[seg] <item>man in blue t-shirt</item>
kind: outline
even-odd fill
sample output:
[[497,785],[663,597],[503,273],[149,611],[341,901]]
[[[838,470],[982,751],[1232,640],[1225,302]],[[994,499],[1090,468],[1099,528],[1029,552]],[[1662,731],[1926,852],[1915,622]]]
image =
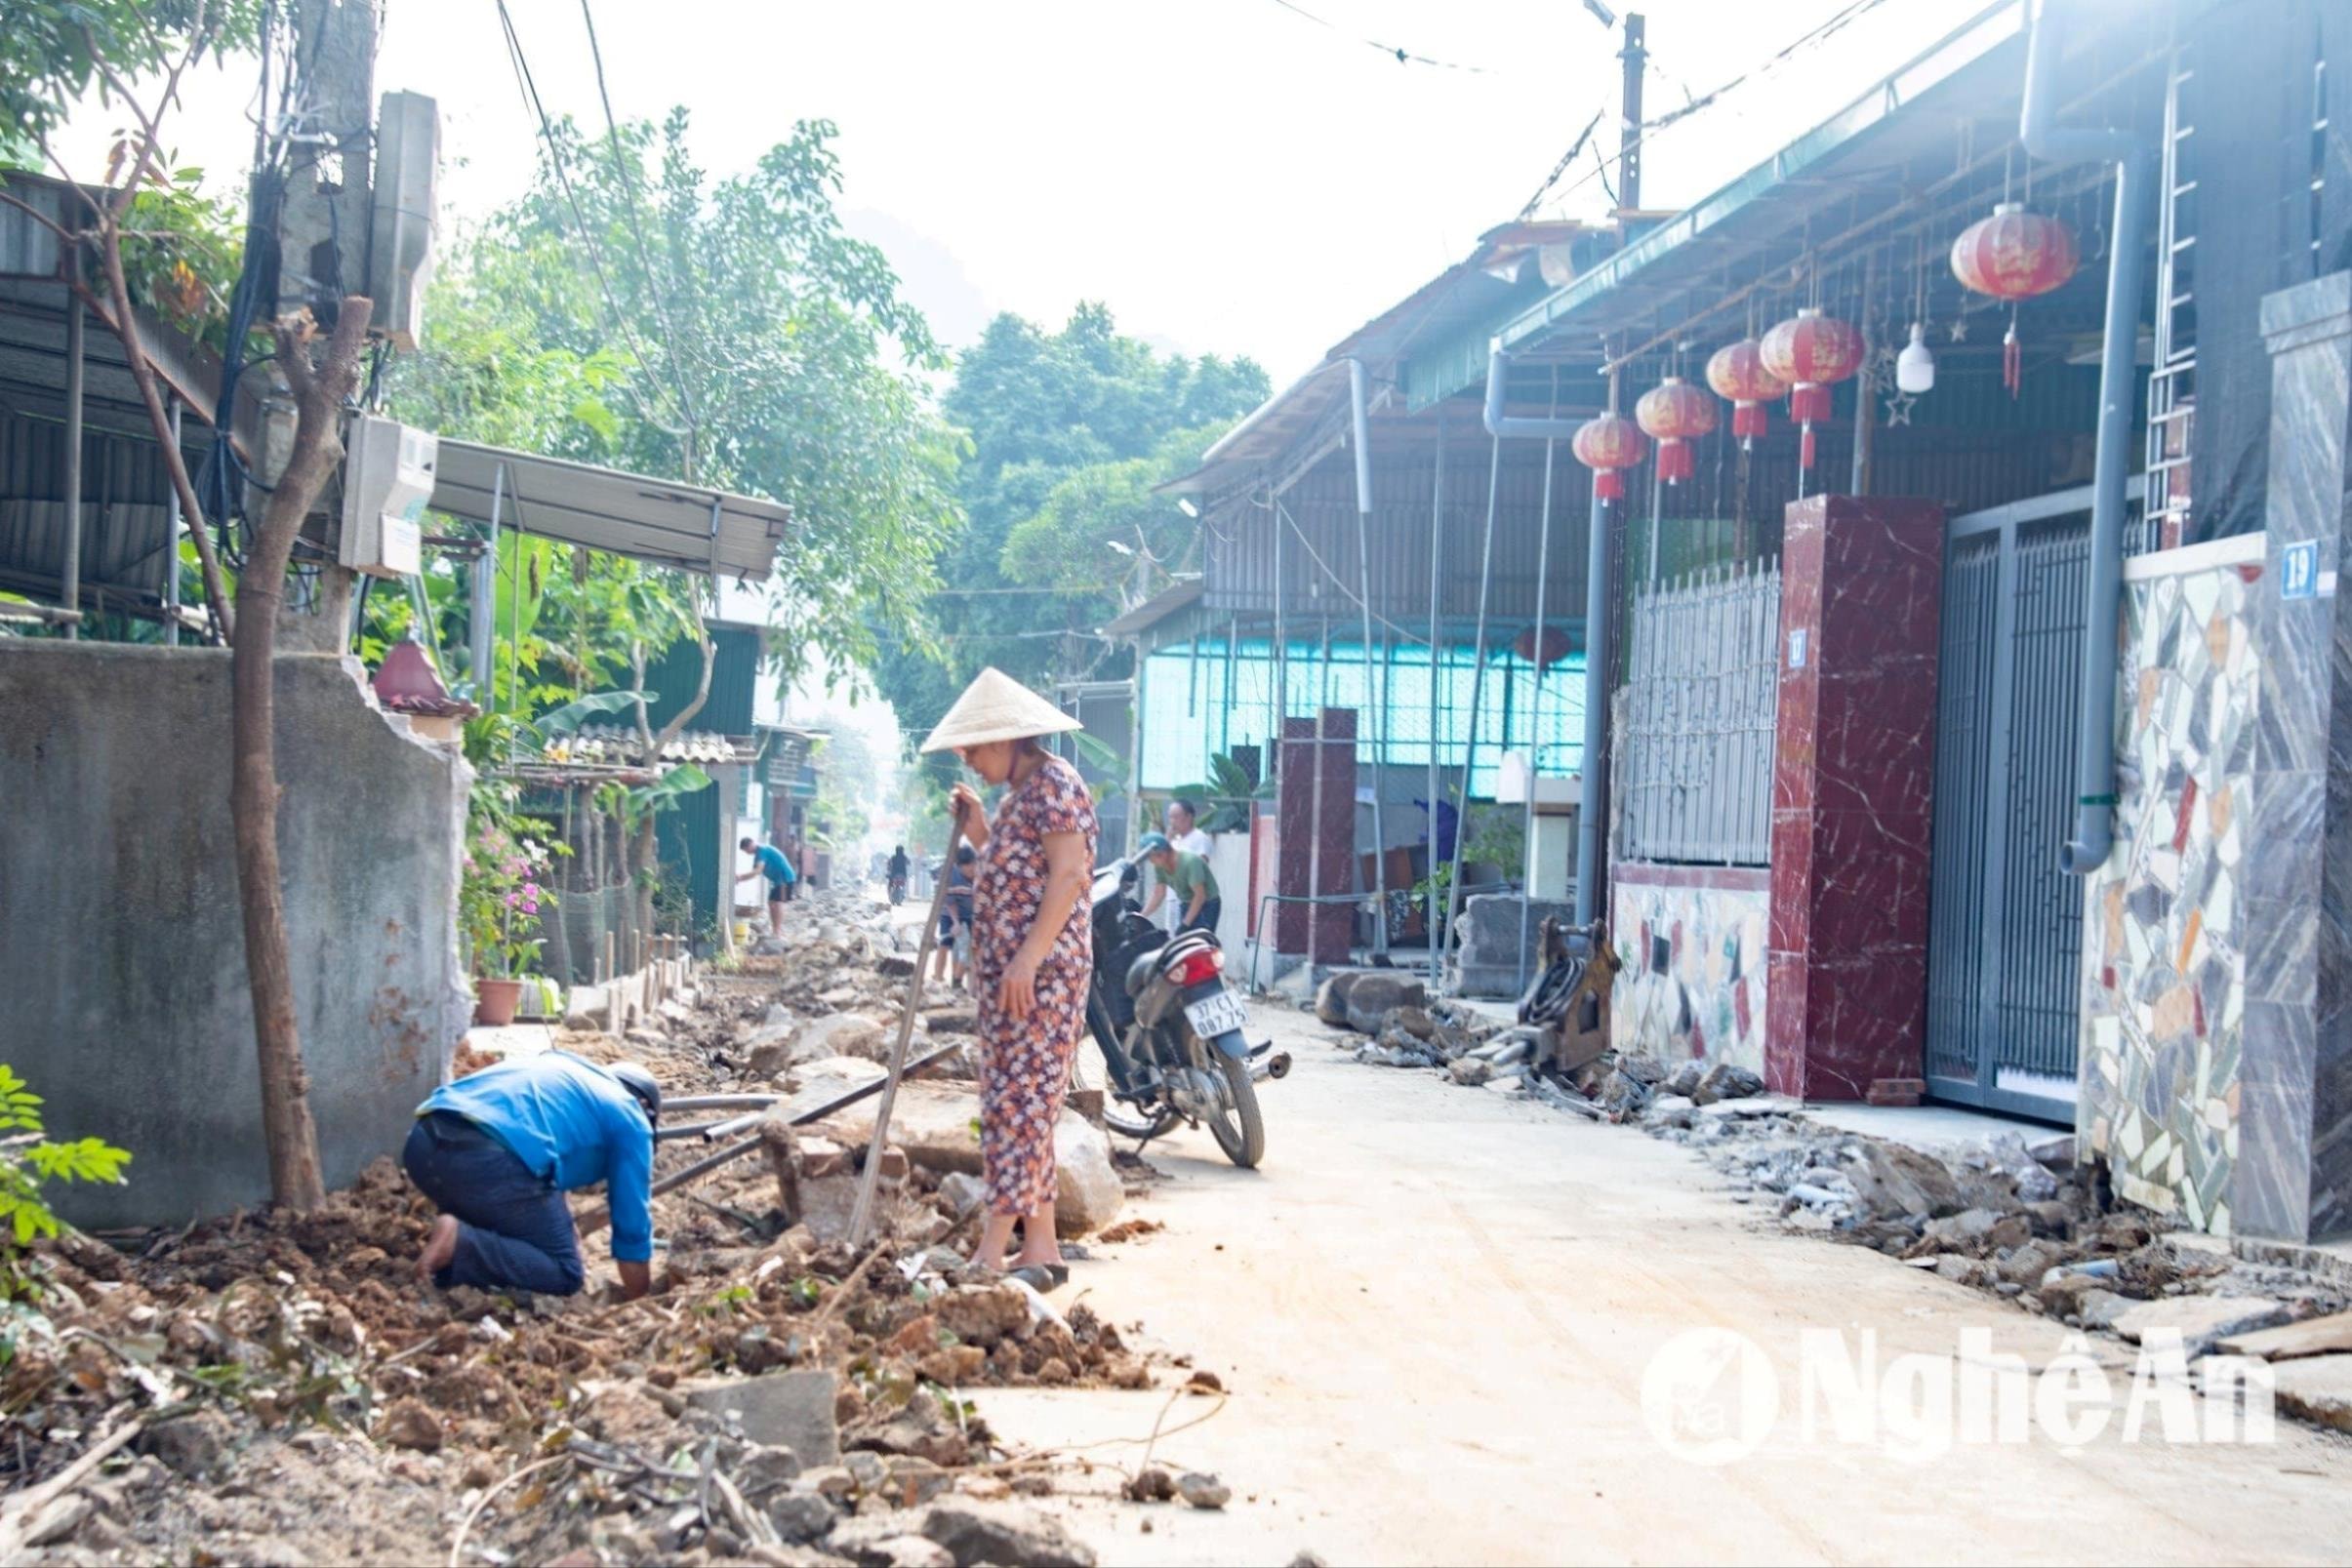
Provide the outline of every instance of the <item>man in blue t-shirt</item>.
[[746,837],[739,841],[739,850],[753,856],[753,867],[738,878],[739,883],[763,875],[767,878],[767,899],[770,936],[780,934],[784,905],[788,897],[787,891],[797,879],[798,873],[791,857],[775,844],[756,845],[753,839]]
[[402,1153],[411,1181],[442,1211],[432,1227],[419,1269],[442,1288],[461,1285],[559,1295],[577,1294],[586,1280],[578,1234],[564,1193],[605,1183],[612,1225],[611,1250],[627,1300],[643,1296],[650,1287],[652,1132],[662,1104],[659,1084],[644,1067],[628,1062],[601,1066],[561,1051],[507,1060],[440,1087],[423,1104]]

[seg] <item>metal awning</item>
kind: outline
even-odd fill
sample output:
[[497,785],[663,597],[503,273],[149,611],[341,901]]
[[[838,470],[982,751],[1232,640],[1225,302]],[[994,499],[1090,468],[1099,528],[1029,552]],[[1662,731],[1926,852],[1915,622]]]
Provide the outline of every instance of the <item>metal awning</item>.
[[488,526],[495,514],[498,526],[695,573],[752,581],[767,579],[791,518],[791,506],[775,502],[688,486],[678,482],[442,437],[430,505],[436,510]]

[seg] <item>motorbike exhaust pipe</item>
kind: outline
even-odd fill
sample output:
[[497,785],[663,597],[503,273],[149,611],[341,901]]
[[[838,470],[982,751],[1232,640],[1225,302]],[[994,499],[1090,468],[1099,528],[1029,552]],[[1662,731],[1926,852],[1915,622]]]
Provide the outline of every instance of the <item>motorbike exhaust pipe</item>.
[[1253,1081],[1263,1081],[1269,1078],[1278,1080],[1286,1076],[1291,1068],[1291,1057],[1287,1051],[1253,1060],[1250,1064],[1250,1075]]

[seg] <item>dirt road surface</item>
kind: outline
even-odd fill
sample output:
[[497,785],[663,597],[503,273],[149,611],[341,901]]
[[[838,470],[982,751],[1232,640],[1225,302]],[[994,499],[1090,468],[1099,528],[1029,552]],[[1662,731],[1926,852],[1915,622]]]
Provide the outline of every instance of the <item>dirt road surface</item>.
[[[1800,1331],[1838,1330],[1858,1359],[1860,1330],[1876,1329],[1880,1360],[1924,1351],[1948,1378],[1966,1328],[1990,1328],[1996,1347],[2047,1367],[2064,1331],[1982,1295],[1860,1249],[1783,1233],[1720,1190],[1721,1179],[1681,1147],[1420,1073],[1360,1066],[1343,1059],[1311,1017],[1266,1007],[1260,1017],[1299,1063],[1287,1081],[1263,1085],[1270,1150],[1262,1173],[1233,1171],[1203,1135],[1187,1133],[1152,1148],[1168,1179],[1140,1210],[1167,1228],[1076,1265],[1069,1292],[1218,1373],[1233,1393],[1221,1412],[1159,1442],[1156,1464],[1219,1471],[1236,1493],[1225,1512],[1075,1500],[1071,1519],[1110,1563],[1281,1563],[1308,1549],[1333,1562],[2202,1562],[2343,1560],[2352,1445],[2281,1419],[2270,1443],[2166,1443],[2153,1410],[2138,1442],[2120,1437],[2130,1365],[2114,1340],[2090,1342],[2119,1371],[2106,1432],[2075,1449],[2034,1430],[2028,1441],[1959,1443],[1939,1455],[1899,1454],[1890,1421],[1871,1439],[1844,1440],[1818,1416],[1808,1435],[1798,1413]],[[1753,1453],[1725,1466],[1691,1464],[1662,1443],[1643,1415],[1644,1372],[1663,1346],[1692,1329],[1735,1329],[1758,1345],[1782,1407]],[[1167,1394],[1005,1390],[986,1397],[987,1416],[1008,1437],[1132,1467]],[[1164,1413],[1169,1428],[1210,1410],[1214,1401],[1183,1397]]]

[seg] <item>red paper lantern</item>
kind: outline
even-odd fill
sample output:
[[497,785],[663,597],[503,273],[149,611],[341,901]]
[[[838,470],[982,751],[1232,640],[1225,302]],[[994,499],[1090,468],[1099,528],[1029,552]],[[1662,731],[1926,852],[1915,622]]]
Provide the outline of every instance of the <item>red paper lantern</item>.
[[1829,419],[1832,409],[1830,386],[1856,374],[1863,359],[1861,332],[1850,323],[1823,315],[1819,307],[1804,307],[1794,318],[1781,322],[1767,332],[1760,343],[1762,363],[1772,376],[1790,385],[1791,414],[1803,426],[1800,460],[1801,468],[1811,469],[1816,457],[1813,423]]
[[1571,647],[1567,633],[1555,626],[1543,626],[1539,645],[1535,628],[1530,627],[1521,632],[1512,645],[1513,652],[1519,657],[1536,665],[1539,672],[1567,655]]
[[1658,461],[1659,477],[1670,486],[1692,477],[1696,468],[1690,442],[1715,430],[1719,419],[1712,400],[1703,391],[1676,377],[1670,377],[1638,400],[1635,416],[1642,430],[1659,442]]
[[[1951,261],[1956,276],[1970,290],[2013,302],[2053,291],[2070,279],[2079,264],[2079,247],[2069,227],[2057,220],[2026,211],[2019,203],[2003,202],[1990,215],[1966,228],[1952,245]],[[2004,381],[2013,398],[2021,387],[2022,360],[2013,307],[2011,321],[2004,339]]]
[[1646,455],[1647,442],[1635,422],[1609,411],[1584,423],[1572,438],[1571,449],[1577,460],[1595,471],[1594,494],[1603,503],[1621,500],[1625,493],[1622,470],[1640,463]]
[[1952,244],[1951,263],[1958,280],[1973,291],[2012,302],[2052,292],[2070,280],[2079,265],[2079,247],[2069,227],[2058,220],[2026,211],[2020,204],[2004,202],[1991,215],[1967,227]]
[[1789,388],[1763,366],[1760,343],[1751,338],[1722,347],[1710,358],[1706,370],[1707,381],[1716,393],[1734,404],[1732,431],[1745,449],[1767,431],[1767,404],[1787,394]]

